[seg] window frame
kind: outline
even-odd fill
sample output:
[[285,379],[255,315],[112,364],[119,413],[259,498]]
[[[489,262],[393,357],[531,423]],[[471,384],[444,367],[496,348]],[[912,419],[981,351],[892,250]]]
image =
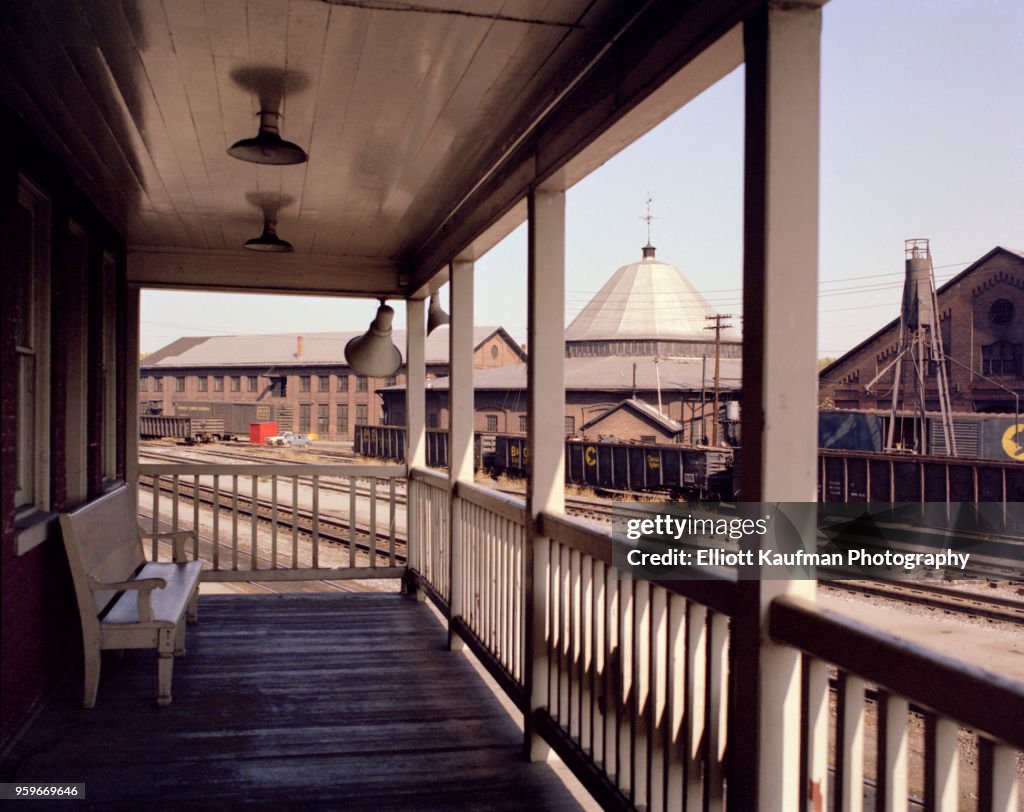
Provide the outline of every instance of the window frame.
[[[24,316],[16,326],[15,351],[17,358],[16,384],[17,388],[14,502],[19,554],[26,552],[46,539],[45,525],[31,524],[35,515],[47,515],[50,510],[50,378],[52,351],[51,342],[51,278],[52,202],[42,189],[24,176],[19,176],[16,207],[25,211],[29,222],[25,273],[19,276],[18,296],[23,297]],[[40,526],[44,532],[32,532]]]

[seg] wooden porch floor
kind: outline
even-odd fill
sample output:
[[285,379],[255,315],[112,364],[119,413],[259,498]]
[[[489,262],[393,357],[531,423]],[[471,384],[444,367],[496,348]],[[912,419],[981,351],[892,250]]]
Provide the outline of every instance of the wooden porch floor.
[[395,594],[202,596],[198,626],[189,627],[188,654],[176,660],[171,707],[155,707],[156,659],[154,651],[129,651],[120,659],[105,653],[96,709],[81,708],[81,668],[58,692],[0,766],[3,781],[85,782],[87,805],[105,809],[260,806],[342,809],[579,809],[579,805],[546,764],[529,764],[520,756],[521,734],[464,656],[447,651],[445,632],[426,606]]

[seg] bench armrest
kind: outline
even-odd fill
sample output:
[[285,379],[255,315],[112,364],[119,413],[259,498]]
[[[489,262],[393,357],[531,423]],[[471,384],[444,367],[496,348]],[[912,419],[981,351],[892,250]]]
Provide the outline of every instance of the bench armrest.
[[162,538],[169,538],[173,539],[173,561],[176,563],[185,563],[187,559],[184,545],[185,537],[197,538],[195,529],[182,529],[184,530],[154,532],[141,530],[141,534],[145,538],[157,539]]
[[90,586],[92,590],[139,590],[138,601],[139,618],[141,622],[151,622],[153,618],[151,599],[151,590],[167,587],[167,581],[162,578],[149,578],[116,582],[103,582],[90,576]]

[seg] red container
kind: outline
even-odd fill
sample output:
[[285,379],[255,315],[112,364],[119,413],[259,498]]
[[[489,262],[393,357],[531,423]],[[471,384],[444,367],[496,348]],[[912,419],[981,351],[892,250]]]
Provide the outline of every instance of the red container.
[[249,427],[250,431],[250,444],[263,445],[268,437],[276,436],[278,433],[278,424],[275,422],[267,423],[251,423]]

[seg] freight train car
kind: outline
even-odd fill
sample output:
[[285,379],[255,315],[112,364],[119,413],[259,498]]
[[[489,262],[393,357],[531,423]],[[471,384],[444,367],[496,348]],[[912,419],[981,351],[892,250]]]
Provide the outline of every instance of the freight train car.
[[[358,424],[355,427],[353,450],[357,453],[374,458],[397,461],[403,461],[405,457],[405,445],[406,431],[404,427],[388,426],[373,426]],[[446,430],[426,429],[426,463],[428,467],[448,467],[448,434]],[[485,450],[490,448],[493,455],[494,434],[485,434],[477,432],[474,436],[474,468],[489,467],[490,461]]]
[[[729,449],[668,445],[566,440],[566,483],[609,491],[661,493],[673,498],[681,496],[693,499],[727,499],[732,497],[732,469],[733,451]],[[529,463],[527,440],[524,436],[496,435],[493,473],[524,476]]]
[[225,432],[223,421],[216,419],[208,419],[163,415],[139,415],[139,436],[144,439],[165,438],[184,440],[189,445],[214,441],[224,436]]
[[[952,415],[953,433],[956,443],[957,457],[1006,461],[1024,461],[1024,418],[1016,418],[1012,415],[977,413],[956,413]],[[879,453],[883,451],[891,419],[889,412],[870,411],[821,410],[819,414],[819,448],[827,449],[872,452]],[[939,414],[928,413],[925,420],[925,451],[927,456],[946,456],[945,433]],[[912,414],[897,414],[894,435],[895,444],[900,448],[913,449],[918,445],[916,434],[921,427]]]
[[175,416],[186,417],[202,421],[221,421],[223,429],[217,439],[241,438],[248,439],[251,423],[277,423],[279,432],[295,431],[293,415],[293,408],[289,405],[270,403],[239,403],[215,401],[181,401],[174,404]]

